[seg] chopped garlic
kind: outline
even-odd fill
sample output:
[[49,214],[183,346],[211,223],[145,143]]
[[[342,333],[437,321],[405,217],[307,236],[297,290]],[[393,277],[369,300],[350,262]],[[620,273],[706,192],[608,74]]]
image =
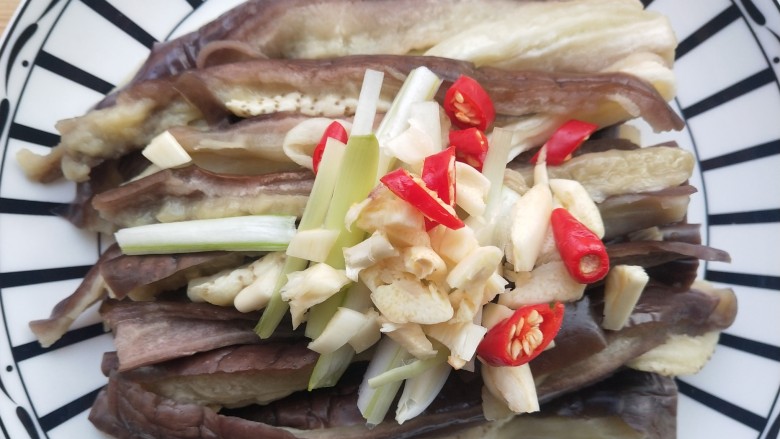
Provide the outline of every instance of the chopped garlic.
[[575,301],[582,297],[586,286],[577,282],[571,277],[562,261],[554,261],[538,266],[526,276],[515,278],[515,289],[499,295],[499,303],[516,309],[521,306],[556,301]]
[[206,302],[220,306],[226,306],[231,304],[234,298],[243,287],[251,282],[253,278],[251,270],[247,264],[243,267],[226,269],[212,275],[193,279],[188,282],[187,290],[187,294],[190,300],[194,302]]
[[411,104],[409,108],[410,115],[408,128],[395,137],[383,144],[387,151],[401,161],[409,165],[412,170],[416,172],[420,171],[425,157],[438,152],[442,150],[442,139],[440,109],[439,104],[434,101],[423,101]]
[[546,231],[549,225],[552,208],[552,193],[547,185],[533,185],[516,203],[513,212],[514,221],[511,227],[510,237],[511,241],[511,251],[507,252],[507,258],[513,265],[516,272],[526,272],[532,270],[541,251]]
[[234,298],[233,304],[236,309],[242,312],[248,312],[258,310],[263,308],[268,304],[275,289],[278,278],[282,275],[282,271],[286,255],[282,252],[274,252],[268,254],[261,259],[257,264],[253,264],[253,271],[256,277],[252,283],[244,287]]
[[610,270],[605,280],[604,299],[604,318],[602,322],[602,327],[611,330],[620,330],[628,320],[641,294],[649,280],[649,277],[642,266],[617,265]]
[[[234,305],[234,301],[243,290],[258,281],[262,282],[264,278],[268,277],[272,278],[272,284],[276,283],[276,274],[284,259],[284,253],[273,252],[247,265],[237,268],[226,269],[212,275],[192,279],[188,282],[187,295],[193,302],[207,302],[215,305],[224,306]],[[254,308],[246,311],[256,310],[260,308]],[[260,307],[264,306],[264,302]]]
[[360,203],[361,207],[353,224],[363,230],[370,233],[381,230],[395,247],[400,247],[416,245],[430,245],[430,239],[425,231],[424,222],[424,216],[413,206],[397,197],[384,186],[380,186],[370,194],[367,202]]
[[449,322],[473,322],[475,317],[482,306],[482,300],[483,294],[478,288],[467,290],[463,290],[457,289],[449,294],[449,298],[455,312],[453,317]]
[[410,167],[415,172],[419,172],[422,168],[423,159],[428,156],[437,152],[434,140],[424,131],[414,126],[410,126],[398,136],[388,141],[386,145],[386,151]]
[[598,208],[588,192],[581,183],[575,180],[567,179],[550,179],[549,184],[554,196],[573,216],[587,227],[600,238],[604,238],[605,228]]
[[474,234],[474,230],[469,227],[465,227],[455,230],[440,225],[429,230],[431,248],[440,256],[444,259],[448,266],[453,267],[467,255],[479,246],[479,242]]
[[423,284],[420,280],[410,273],[396,273],[396,278],[391,284],[379,285],[373,287],[367,282],[372,291],[371,297],[378,310],[390,321],[397,323],[404,323],[411,322],[423,324],[433,324],[448,321],[453,315],[454,311],[449,301],[447,293],[441,289],[434,283]]
[[397,256],[399,253],[387,239],[386,235],[382,232],[376,231],[367,239],[352,247],[343,250],[346,267],[346,276],[353,281],[357,281],[360,271],[371,266],[378,261],[391,256]]
[[470,252],[463,258],[451,269],[446,279],[448,285],[453,288],[465,289],[476,288],[481,288],[488,279],[496,272],[503,258],[503,252],[495,246],[483,246],[476,248]]
[[372,308],[367,311],[364,314],[366,318],[362,326],[350,337],[348,342],[352,347],[356,353],[360,353],[368,349],[380,341],[381,335],[379,319],[379,315],[377,311]]
[[489,421],[495,421],[511,419],[514,413],[507,405],[507,403],[494,395],[487,387],[483,385],[481,393],[482,399],[483,416]]
[[490,276],[487,280],[484,286],[482,303],[486,304],[492,301],[496,296],[505,292],[508,281],[499,273],[500,267],[499,269]]
[[141,154],[155,165],[162,169],[172,168],[182,166],[191,163],[192,159],[185,149],[179,143],[168,130],[153,138],[151,142],[143,150]]
[[318,263],[302,271],[292,273],[288,275],[288,281],[281,290],[282,299],[289,302],[293,328],[297,328],[305,319],[304,315],[309,308],[324,301],[339,291],[350,282],[343,270],[338,270],[324,263]]
[[505,402],[510,409],[515,413],[530,413],[539,411],[539,404],[534,381],[529,364],[527,363],[520,366],[508,367],[496,367],[483,364],[481,368],[483,380],[485,385],[492,395],[501,401]]
[[285,136],[282,146],[285,155],[300,166],[312,169],[312,156],[315,148],[326,129],[332,122],[338,121],[349,133],[353,124],[345,120],[320,117],[313,117],[306,119],[291,129]]
[[487,331],[485,327],[469,322],[463,322],[453,323],[447,322],[429,326],[425,329],[426,333],[432,338],[440,342],[450,350],[450,354],[448,358],[448,363],[456,370],[463,368],[466,364],[474,358],[478,346]]
[[487,329],[491,328],[503,320],[512,316],[515,310],[503,305],[494,303],[487,303],[483,309],[482,323]]
[[461,162],[455,162],[456,172],[456,182],[455,187],[456,195],[455,199],[457,205],[470,215],[476,217],[481,217],[485,211],[486,207],[486,199],[490,186],[490,181],[480,172],[471,166]]
[[421,359],[433,358],[437,353],[431,342],[424,333],[421,325],[414,323],[397,324],[380,318],[382,322],[380,331],[386,334],[397,343],[416,358]]
[[427,279],[437,282],[441,282],[445,277],[447,272],[447,268],[443,259],[432,249],[426,246],[414,246],[403,248],[400,255],[403,262],[405,270],[420,279]]

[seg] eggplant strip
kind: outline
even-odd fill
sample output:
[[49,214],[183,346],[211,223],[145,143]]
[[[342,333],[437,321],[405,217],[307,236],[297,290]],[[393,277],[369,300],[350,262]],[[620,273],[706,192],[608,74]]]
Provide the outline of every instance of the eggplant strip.
[[[324,58],[360,54],[407,54],[431,49],[434,54],[487,64],[508,62],[514,65],[533,62],[535,69],[588,72],[627,68],[638,55],[657,57],[660,70],[670,65],[676,41],[669,22],[657,13],[642,10],[641,4],[629,1],[615,1],[596,6],[609,8],[610,15],[621,13],[619,23],[600,23],[600,13],[588,2],[572,2],[563,9],[555,1],[548,5],[499,0],[387,0],[366,2],[351,0],[310,1],[302,0],[253,0],[236,7],[198,30],[171,41],[157,44],[131,83],[179,74],[187,70],[259,56],[274,58]],[[524,33],[499,32],[505,39],[491,42],[496,45],[507,39],[516,51],[501,49],[499,59],[489,60],[464,52],[459,36],[468,31],[479,32],[480,27],[511,21],[512,29],[527,28]],[[582,48],[602,46],[604,37],[613,45],[607,54],[602,51],[596,56],[581,56]],[[568,41],[568,45],[557,45],[544,52],[545,63],[539,62],[539,47],[546,45],[544,39]],[[537,27],[517,25],[537,21],[543,15],[546,25]],[[650,38],[634,39],[639,25],[643,35],[654,35]],[[113,95],[102,102],[101,106],[112,105]],[[523,50],[523,43],[538,50]],[[584,9],[584,13],[570,11],[574,7]],[[457,41],[454,48],[448,39]]]
[[169,130],[181,146],[197,160],[197,156],[201,154],[210,154],[237,158],[242,160],[251,159],[258,161],[269,161],[281,164],[292,164],[291,160],[280,147],[284,141],[286,134],[297,125],[309,117],[297,113],[276,113],[244,120],[226,127],[209,130],[204,130],[186,126],[173,127]]
[[658,191],[616,195],[609,197],[597,204],[605,227],[605,240],[609,240],[629,233],[656,226],[680,222],[685,219],[691,195],[697,191],[692,185],[685,185],[669,187]]
[[49,347],[62,337],[68,330],[73,322],[89,307],[107,297],[107,290],[105,281],[100,270],[100,266],[113,258],[118,257],[121,253],[117,245],[113,245],[101,255],[96,264],[91,267],[75,292],[56,304],[52,310],[50,315],[47,319],[34,320],[29,323],[29,327],[35,335],[42,347]]
[[302,212],[313,184],[313,174],[307,170],[295,171],[254,176],[237,176],[216,174],[194,166],[164,170],[94,196],[93,205],[103,218],[121,228],[152,223],[261,214],[279,214],[299,216]]
[[129,296],[135,300],[150,300],[162,292],[175,290],[185,285],[191,278],[212,274],[225,268],[237,266],[243,262],[245,255],[239,252],[221,252],[216,251],[185,254],[141,255],[121,255],[98,265],[101,274],[111,292],[113,298],[122,299]]
[[[357,56],[323,60],[257,60],[186,72],[182,76],[139,83],[119,95],[116,105],[87,113],[83,116],[58,123],[62,142],[47,156],[38,156],[26,150],[17,157],[29,178],[47,182],[60,174],[55,168],[61,164],[64,177],[77,181],[88,180],[90,169],[106,159],[119,157],[146,144],[157,134],[172,127],[202,122],[204,112],[213,113],[213,104],[203,111],[192,105],[190,101],[207,101],[202,95],[210,95],[239,116],[246,117],[283,111],[292,111],[315,116],[339,117],[352,115],[365,69],[373,69],[386,73],[379,110],[386,108],[408,72],[421,65],[427,66],[446,81],[454,81],[461,74],[471,75],[485,87],[493,99],[498,113],[517,118],[530,115],[549,115],[552,121],[575,117],[606,126],[642,115],[657,130],[680,129],[682,121],[651,86],[630,75],[615,73],[585,75],[510,71],[485,67],[476,69],[469,63],[433,57],[393,56]],[[549,135],[555,126],[551,124],[543,134]],[[202,98],[185,98],[195,94]]]
[[709,261],[730,262],[731,258],[727,252],[703,245],[672,241],[635,241],[608,245],[607,250],[611,265],[640,265],[644,267],[650,267],[677,260],[687,258]]
[[[262,344],[236,345],[179,358],[156,365],[141,367],[125,372],[123,376],[141,383],[147,388],[163,396],[179,401],[207,405],[218,405],[224,407],[240,407],[252,404],[266,404],[307,388],[309,378],[319,355],[305,347],[309,341],[302,337],[297,340],[277,340]],[[120,365],[115,353],[106,353],[110,364],[104,366],[104,372],[107,376]]]
[[[213,437],[247,437],[230,429],[239,427],[265,437],[306,437],[375,438],[408,437],[483,422],[478,375],[460,372],[452,375],[451,382],[458,393],[452,395],[452,388],[446,386],[426,413],[403,424],[387,422],[367,431],[351,398],[336,398],[337,406],[329,406],[330,399],[323,401],[325,413],[338,413],[345,425],[322,428],[322,420],[312,424],[295,424],[296,427],[315,427],[311,430],[288,430],[268,425],[261,421],[286,423],[307,421],[293,417],[286,421],[279,416],[290,411],[290,403],[299,409],[313,403],[305,402],[317,394],[306,394],[302,402],[284,399],[275,415],[255,414],[261,422],[216,413],[207,407],[173,401],[145,390],[139,384],[112,371],[107,389],[102,392],[89,417],[99,428],[120,438],[146,433],[155,436],[165,433],[166,437],[199,437],[200,432],[206,431]],[[654,285],[645,291],[626,328],[606,334],[607,346],[584,359],[539,376],[538,393],[541,401],[546,402],[610,376],[628,360],[664,342],[668,333],[694,334],[727,327],[735,317],[734,294],[724,290],[717,294],[694,290],[683,293],[670,293],[664,286]],[[349,382],[339,389],[326,391],[331,395],[350,392]],[[186,430],[183,425],[199,427],[197,431]],[[345,409],[352,410],[353,416],[342,415]],[[319,415],[315,419],[331,420],[326,416]],[[159,407],[177,408],[162,412]],[[123,410],[118,409],[121,400]]]
[[[630,150],[611,149],[606,151],[582,154],[571,159],[558,166],[548,166],[549,178],[560,178],[576,180],[582,184],[595,202],[600,203],[611,197],[618,195],[659,191],[668,188],[685,184],[692,173],[695,160],[693,154],[678,147],[664,146],[654,146]],[[533,184],[533,175],[532,164],[513,162],[509,163],[510,168],[521,173],[528,185]]]
[[536,376],[542,380],[537,386],[540,402],[545,402],[600,380],[614,371],[619,366],[657,346],[663,344],[669,334],[699,335],[714,330],[722,330],[729,326],[736,317],[736,297],[731,290],[711,291],[694,289],[678,293],[670,292],[668,287],[657,284],[650,284],[644,290],[626,326],[622,330],[606,332],[608,342],[607,347],[583,360],[542,376]]
[[[261,341],[254,332],[254,327],[259,317],[258,313],[241,313],[232,308],[220,307],[203,303],[169,302],[158,301],[154,302],[104,301],[101,307],[101,315],[114,334],[114,341],[119,362],[118,370],[123,371],[222,347],[240,344],[255,344]],[[284,338],[292,335],[281,330],[279,337]]]

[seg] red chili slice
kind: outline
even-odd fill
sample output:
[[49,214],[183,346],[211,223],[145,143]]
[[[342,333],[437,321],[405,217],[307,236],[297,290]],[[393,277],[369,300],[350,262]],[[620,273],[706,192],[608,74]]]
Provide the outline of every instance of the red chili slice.
[[488,330],[485,336],[477,348],[477,354],[484,363],[493,366],[519,366],[532,360],[546,348],[558,333],[564,317],[564,306],[560,301],[552,304],[540,304],[521,307],[515,311],[513,315],[503,320]]
[[604,244],[600,238],[572,215],[569,211],[563,208],[557,208],[552,211],[550,220],[556,246],[567,269],[571,276],[580,283],[587,284],[595,282],[605,277],[609,270],[609,258]]
[[416,208],[426,217],[435,222],[452,229],[458,229],[464,226],[464,222],[456,216],[452,207],[445,203],[431,190],[426,187],[424,181],[418,178],[413,176],[403,168],[399,168],[383,176],[380,181],[396,195]]
[[424,159],[421,178],[429,189],[433,190],[444,203],[453,206],[455,202],[455,147],[449,147],[438,153],[430,155]]
[[455,147],[457,160],[468,164],[481,172],[488,149],[488,140],[484,132],[476,127],[472,127],[464,130],[454,130],[449,132],[449,144]]
[[[569,120],[556,130],[545,144],[546,148],[546,163],[553,166],[561,164],[571,157],[573,152],[598,129],[598,125],[578,120]],[[531,163],[536,163],[540,152],[537,152],[531,159]]]
[[313,171],[316,175],[318,171],[319,165],[323,155],[328,138],[333,138],[341,142],[346,144],[348,139],[348,135],[344,127],[338,121],[333,121],[326,129],[314,150],[312,158]]
[[483,131],[495,120],[495,110],[493,103],[488,94],[477,81],[470,77],[461,75],[446,92],[443,105],[446,113],[454,124],[460,128],[476,127]]

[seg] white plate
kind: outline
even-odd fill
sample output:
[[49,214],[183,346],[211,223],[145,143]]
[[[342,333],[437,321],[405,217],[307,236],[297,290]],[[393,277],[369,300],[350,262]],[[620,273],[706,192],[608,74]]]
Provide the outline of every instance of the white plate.
[[[82,114],[117,83],[121,83],[146,58],[151,44],[190,29],[239,1],[189,0],[32,0],[23,2],[0,47],[0,317],[4,334],[0,338],[0,429],[5,437],[102,438],[85,418],[91,403],[105,380],[98,369],[102,351],[111,349],[110,335],[105,335],[94,310],[78,319],[72,331],[50,349],[40,348],[26,324],[29,320],[46,316],[55,303],[72,291],[98,253],[98,238],[77,230],[49,212],[54,207],[67,202],[73,197],[73,186],[67,182],[45,187],[27,182],[17,168],[13,155],[21,148],[47,149],[58,141],[54,125],[58,119]],[[643,0],[649,8],[669,15],[680,41],[676,66],[679,90],[674,106],[688,123],[684,132],[662,135],[695,152],[699,163],[693,183],[701,189],[691,206],[690,220],[702,223],[706,243],[730,251],[734,263],[704,263],[701,275],[714,282],[735,288],[741,306],[736,322],[722,337],[711,363],[697,376],[680,378],[679,431],[680,439],[719,438],[740,439],[777,438],[780,430],[780,256],[780,84],[780,6],[770,0]]]

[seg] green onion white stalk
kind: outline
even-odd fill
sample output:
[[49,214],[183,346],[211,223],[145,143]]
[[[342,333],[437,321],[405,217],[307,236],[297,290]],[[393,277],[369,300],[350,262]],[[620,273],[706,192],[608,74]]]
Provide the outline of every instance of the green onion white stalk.
[[129,255],[183,253],[220,250],[235,251],[277,251],[285,249],[295,233],[295,216],[255,215],[247,216],[153,224],[121,229],[115,233],[116,240],[123,253]]
[[377,105],[381,91],[383,81],[384,73],[369,69],[365,72],[359,96],[350,136],[361,136],[368,135],[373,133],[373,125],[376,114]]
[[418,359],[386,371],[378,375],[368,379],[368,385],[375,389],[387,384],[412,378],[417,376],[429,369],[442,363],[446,363],[448,355],[448,350],[443,346],[438,343],[436,356],[424,359]]
[[289,244],[286,252],[289,257],[294,257],[309,260],[315,262],[324,262],[328,256],[338,236],[338,230],[320,229],[301,230],[299,229]]
[[405,361],[410,360],[412,356],[391,339],[385,336],[379,343],[367,369],[359,389],[357,405],[369,425],[377,425],[383,421],[402,383],[400,380],[387,383],[377,388],[373,388],[367,383],[370,379],[387,371],[403,365]]
[[443,387],[452,370],[451,366],[444,360],[423,371],[419,374],[409,378],[405,381],[403,390],[397,405],[395,420],[400,424],[421,414],[433,401]]
[[512,146],[512,131],[497,127],[493,131],[490,141],[490,146],[483,163],[482,174],[489,182],[489,188],[486,198],[484,212],[481,218],[469,219],[468,225],[474,228],[480,244],[485,245],[498,245],[499,243],[494,234],[498,222],[502,220],[506,221],[509,215],[502,215],[502,194],[504,186],[503,181],[507,163],[509,159]]
[[[321,162],[319,171],[314,181],[310,195],[298,226],[299,232],[322,227],[331,200],[342,161],[345,154],[345,148],[334,145],[330,147],[326,146]],[[305,269],[308,264],[308,260],[295,257],[287,257],[283,268],[267,306],[255,330],[260,338],[265,339],[271,336],[289,309],[289,305],[281,297],[280,290],[286,283],[288,274]]]
[[[324,228],[332,230],[338,230],[339,235],[325,261],[329,265],[338,269],[345,269],[345,263],[343,249],[351,247],[361,242],[365,237],[365,232],[355,227],[347,230],[345,223],[346,213],[353,204],[361,201],[366,198],[374,185],[376,168],[378,161],[379,149],[377,141],[373,135],[361,136],[352,135],[348,141],[345,154],[334,189],[334,194],[324,221]],[[306,327],[306,336],[313,339],[319,336],[327,323],[342,303],[345,292],[341,292],[309,311],[309,318]]]
[[[378,177],[376,175],[379,157],[379,144],[376,137],[371,133],[383,77],[382,73],[367,70],[359,98],[351,134],[347,143],[345,156],[340,169],[334,192],[324,223],[325,228],[339,231],[339,235],[325,262],[335,268],[341,269],[345,268],[343,249],[351,247],[361,242],[365,237],[365,232],[357,228],[347,229],[345,219],[348,211],[352,205],[365,199],[373,188]],[[308,388],[311,389],[335,385],[350,363],[355,353],[351,346],[345,345],[333,352],[321,355],[311,375]],[[314,339],[321,335],[330,320],[347,297],[348,287],[327,300],[309,310],[309,317],[305,332],[308,337]]]
[[[376,135],[381,145],[385,145],[387,141],[397,136],[409,127],[409,117],[412,104],[433,99],[441,84],[442,80],[426,67],[418,67],[410,72],[392,103],[390,108],[377,129]],[[382,150],[377,176],[377,180],[391,169],[394,157]]]

